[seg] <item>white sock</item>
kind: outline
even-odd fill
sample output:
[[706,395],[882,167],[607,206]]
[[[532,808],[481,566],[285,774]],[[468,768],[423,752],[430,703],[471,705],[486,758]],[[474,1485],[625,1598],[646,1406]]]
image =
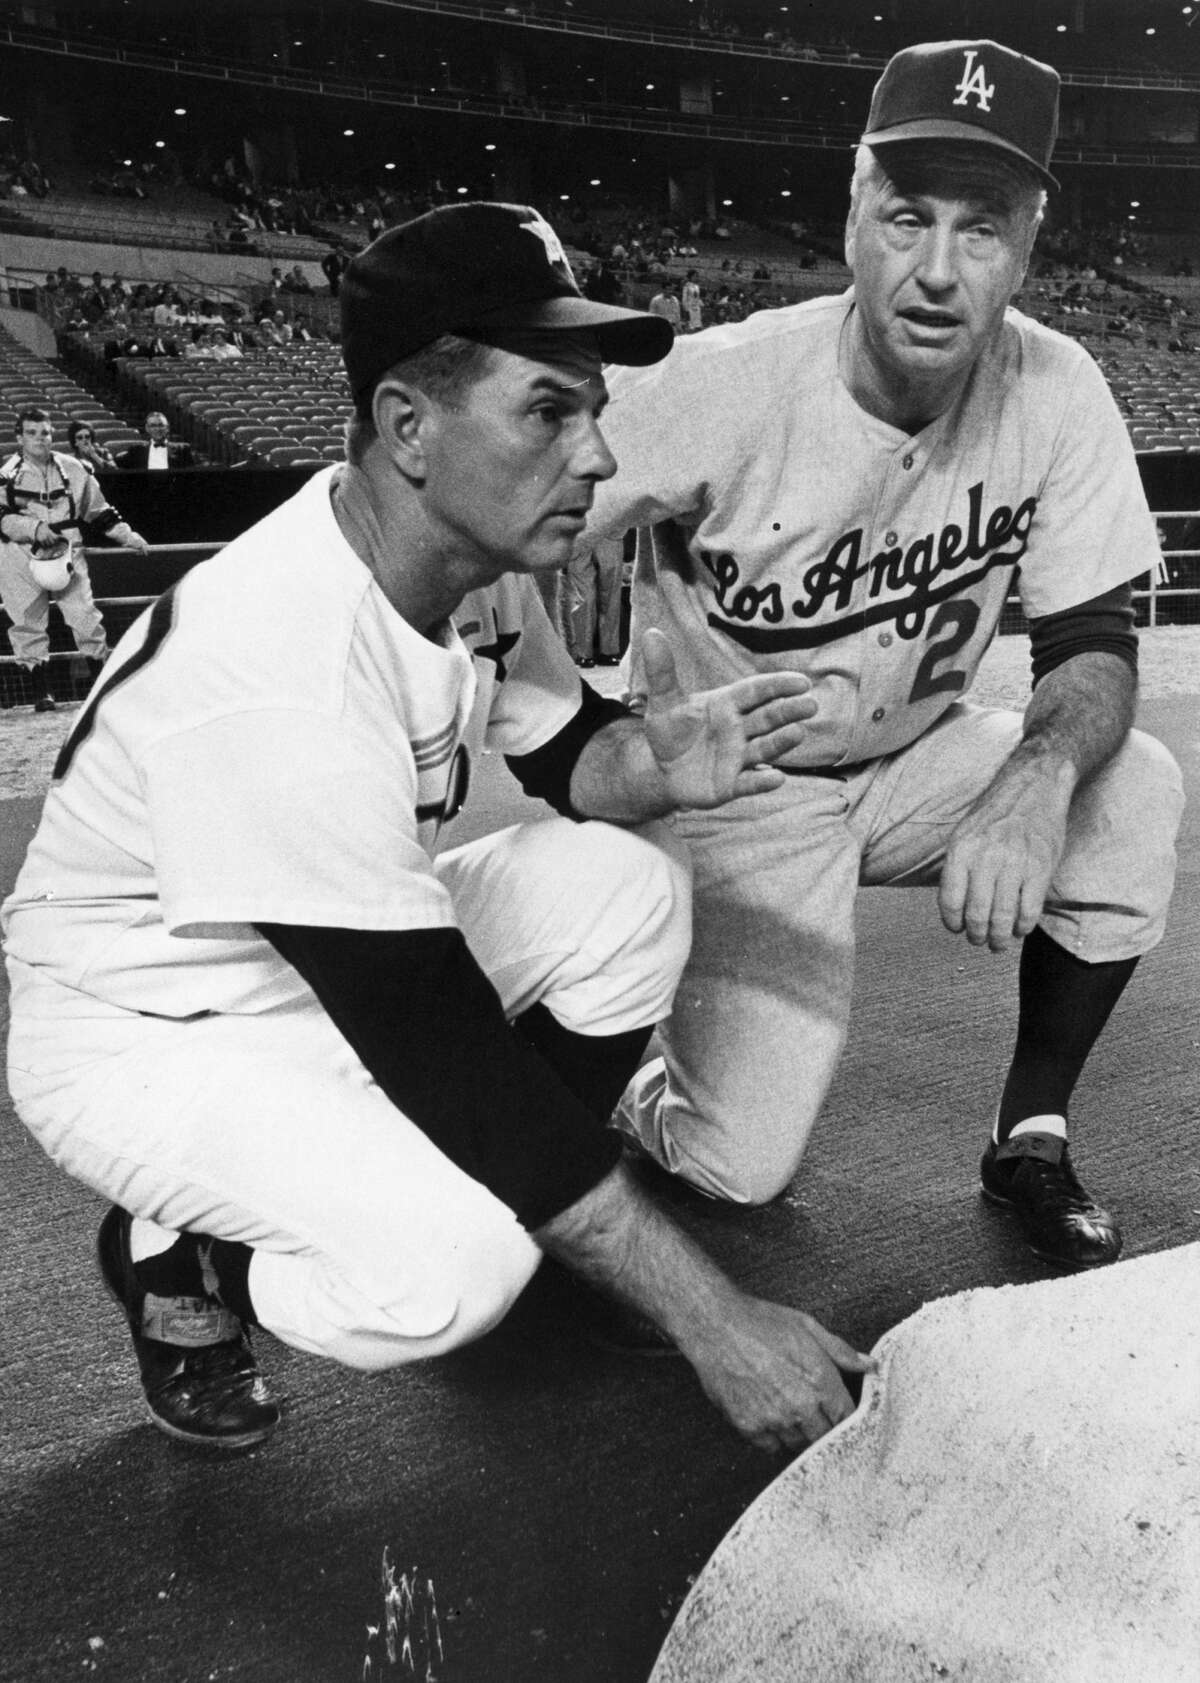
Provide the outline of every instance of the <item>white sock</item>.
[[[1067,1126],[1066,1119],[1060,1115],[1047,1114],[1027,1118],[1014,1125],[1009,1134],[1009,1138],[1033,1132],[1048,1134],[1067,1140]],[[993,1129],[993,1143],[999,1143],[998,1117]]]
[[179,1236],[178,1232],[167,1228],[149,1219],[134,1218],[131,1227],[130,1239],[131,1261],[137,1263],[164,1252],[171,1247]]

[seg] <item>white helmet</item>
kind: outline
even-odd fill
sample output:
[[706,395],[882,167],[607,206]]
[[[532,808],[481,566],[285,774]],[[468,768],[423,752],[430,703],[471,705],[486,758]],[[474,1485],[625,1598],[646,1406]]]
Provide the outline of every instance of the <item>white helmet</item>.
[[65,590],[71,582],[72,568],[69,551],[65,550],[61,555],[51,558],[31,558],[29,565],[32,576],[40,589],[52,593]]

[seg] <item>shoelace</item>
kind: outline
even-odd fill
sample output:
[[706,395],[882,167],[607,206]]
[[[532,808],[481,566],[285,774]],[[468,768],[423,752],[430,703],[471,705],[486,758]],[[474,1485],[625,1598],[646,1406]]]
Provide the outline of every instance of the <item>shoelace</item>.
[[1057,1166],[1031,1158],[1023,1159],[1024,1174],[1032,1200],[1046,1210],[1092,1216],[1096,1213],[1096,1206],[1074,1174],[1068,1159],[1064,1157]]
[[199,1408],[227,1402],[241,1394],[251,1391],[259,1376],[251,1352],[239,1342],[231,1341],[190,1351],[182,1364],[157,1387],[159,1395],[171,1391],[184,1395]]

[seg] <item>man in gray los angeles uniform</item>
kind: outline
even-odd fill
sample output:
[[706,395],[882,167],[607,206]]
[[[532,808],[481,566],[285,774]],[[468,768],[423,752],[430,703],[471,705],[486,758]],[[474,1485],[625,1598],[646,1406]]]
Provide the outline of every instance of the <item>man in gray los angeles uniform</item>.
[[[685,682],[698,689],[752,672],[799,670],[811,679],[818,711],[781,787],[764,800],[675,818],[695,864],[695,940],[664,1035],[665,1058],[641,1070],[617,1114],[624,1133],[662,1165],[714,1195],[753,1203],[774,1197],[793,1177],[846,1041],[854,966],[854,909],[858,885],[935,886],[945,927],[997,952],[1022,939],[1018,1041],[981,1164],[984,1194],[1014,1214],[1035,1253],[1059,1267],[1095,1267],[1119,1255],[1119,1227],[1076,1178],[1067,1148],[1068,1103],[1085,1060],[1140,957],[1160,940],[1173,881],[1174,839],[1182,803],[1179,770],[1161,745],[1131,729],[1138,677],[1130,582],[1157,564],[1159,549],[1126,430],[1098,368],[1081,348],[1012,309],[1043,214],[1058,113],[1057,72],[989,40],[931,43],[898,52],[877,84],[855,163],[846,240],[851,290],[686,338],[655,368],[614,371],[608,435],[622,471],[599,491],[590,535],[639,527],[633,598],[635,633],[653,624],[671,637]],[[1031,632],[1034,694],[1024,715],[975,707],[966,694],[1016,579]]]

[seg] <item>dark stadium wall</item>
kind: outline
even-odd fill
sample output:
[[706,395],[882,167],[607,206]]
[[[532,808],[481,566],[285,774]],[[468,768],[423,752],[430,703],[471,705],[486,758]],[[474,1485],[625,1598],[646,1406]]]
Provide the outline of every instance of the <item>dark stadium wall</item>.
[[[106,494],[129,522],[153,544],[227,543],[292,495],[315,469],[300,467],[277,469],[232,468],[184,470],[171,473],[122,472],[100,476]],[[90,569],[98,598],[156,594],[180,577],[198,559],[195,555],[142,556],[115,549],[90,561]],[[1200,507],[1200,456],[1181,453],[1140,455],[1138,462],[1150,505],[1158,510]]]
[[[315,469],[311,467],[264,469],[240,467],[151,472],[124,471],[100,475],[104,492],[135,529],[143,534],[150,544],[185,543],[223,543],[231,540],[292,495]],[[92,564],[105,571],[104,588],[127,567],[155,568],[155,562],[115,553]],[[113,594],[135,593],[121,589],[112,589]],[[160,590],[162,583],[145,587]]]

